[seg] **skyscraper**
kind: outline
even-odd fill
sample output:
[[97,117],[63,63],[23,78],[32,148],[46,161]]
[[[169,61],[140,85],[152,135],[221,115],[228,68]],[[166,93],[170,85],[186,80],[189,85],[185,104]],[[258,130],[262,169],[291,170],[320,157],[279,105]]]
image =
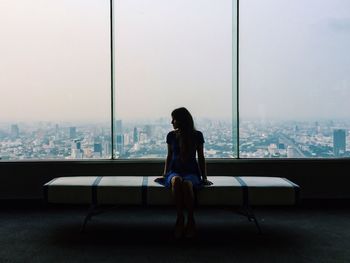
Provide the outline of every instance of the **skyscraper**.
[[115,125],[115,131],[116,135],[121,135],[123,133],[122,126],[122,120],[116,120]]
[[55,124],[55,135],[57,139],[59,136],[59,125],[57,124]]
[[74,140],[72,143],[72,149],[80,150],[81,148],[81,141],[79,140]]
[[145,133],[147,134],[148,138],[152,138],[153,134],[154,127],[151,125],[145,125]]
[[14,138],[18,138],[19,136],[19,129],[17,124],[13,124],[12,126],[11,124],[11,137]]
[[70,139],[75,139],[76,137],[76,127],[70,127],[69,130],[69,135]]
[[334,156],[343,156],[346,150],[346,130],[344,129],[335,129],[333,132],[333,146]]
[[112,151],[111,142],[107,140],[108,141],[104,141],[103,144],[103,153],[104,157],[106,157],[110,158],[110,157],[112,153]]
[[116,148],[120,155],[124,154],[124,139],[123,135],[117,135],[116,142]]
[[99,142],[95,142],[94,145],[94,149],[93,153],[94,157],[102,157],[102,144]]
[[133,140],[134,144],[137,143],[138,143],[139,138],[138,134],[138,130],[135,126],[134,128],[133,135]]
[[83,150],[81,148],[81,141],[77,139],[72,142],[71,149],[71,157],[75,159],[77,158],[79,159],[83,158]]

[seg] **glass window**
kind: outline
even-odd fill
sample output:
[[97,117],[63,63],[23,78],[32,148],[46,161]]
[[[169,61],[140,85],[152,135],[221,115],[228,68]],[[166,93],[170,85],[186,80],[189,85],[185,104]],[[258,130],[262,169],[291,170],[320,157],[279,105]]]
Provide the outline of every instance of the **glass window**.
[[68,159],[111,158],[110,113],[111,104],[110,89],[109,5],[109,1],[83,0],[20,0],[14,1],[6,0],[0,3],[1,30],[0,53],[0,159],[5,160],[38,159]]
[[240,147],[240,157],[247,158],[273,158],[350,157],[350,139],[348,132],[350,125],[349,113],[350,109],[349,99],[350,95],[350,55],[348,51],[350,44],[350,2],[341,0],[329,1],[312,0],[308,1],[270,0],[246,0],[240,2]]
[[203,132],[205,139],[205,153],[206,157],[226,158],[235,156],[234,146],[232,113],[235,103],[232,99],[236,91],[232,88],[236,83],[233,62],[236,63],[236,37],[234,11],[236,7],[235,1],[229,0],[216,1],[210,0],[124,0],[115,2],[115,116],[115,124],[116,158],[150,158],[159,157],[164,158],[166,154],[166,146],[165,141],[166,135],[172,128],[170,115],[173,109],[184,106],[189,109],[194,117],[197,129]]

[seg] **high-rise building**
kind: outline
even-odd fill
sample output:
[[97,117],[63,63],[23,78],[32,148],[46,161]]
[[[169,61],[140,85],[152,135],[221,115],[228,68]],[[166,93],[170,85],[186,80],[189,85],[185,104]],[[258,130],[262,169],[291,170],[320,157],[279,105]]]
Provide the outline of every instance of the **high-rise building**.
[[109,141],[104,141],[103,144],[103,153],[104,157],[108,157],[109,158],[111,156],[112,152],[111,142]]
[[77,135],[76,132],[76,127],[70,127],[69,130],[69,135],[70,139],[75,139]]
[[102,144],[100,143],[94,143],[94,152],[97,152],[102,153]]
[[115,125],[115,131],[116,135],[121,135],[123,133],[122,124],[122,120],[116,120]]
[[17,124],[13,124],[12,126],[11,124],[11,137],[14,138],[18,138],[19,136],[19,129]]
[[59,137],[59,125],[57,124],[55,124],[55,134],[57,140]]
[[81,141],[77,139],[72,142],[71,149],[71,157],[75,159],[77,158],[79,159],[83,158],[83,150],[81,148]]
[[100,143],[94,143],[94,149],[93,153],[94,157],[102,157],[102,144]]
[[120,155],[122,155],[124,152],[124,139],[123,135],[119,134],[121,135],[117,135],[116,140],[116,148]]
[[145,132],[141,131],[140,131],[138,135],[138,140],[140,144],[142,144],[146,143],[146,142],[148,138],[147,139],[147,134]]
[[146,133],[148,138],[152,138],[153,134],[154,127],[151,125],[145,125],[145,133]]
[[333,146],[334,156],[343,156],[346,150],[346,130],[344,129],[335,129],[333,132]]
[[134,126],[133,136],[133,140],[134,144],[137,143],[138,143],[139,139],[138,133],[138,129],[135,127]]
[[81,148],[81,141],[77,139],[78,140],[74,140],[72,143],[72,149],[75,149],[80,150]]
[[123,135],[124,145],[129,145],[130,143],[130,137],[128,133],[124,133]]

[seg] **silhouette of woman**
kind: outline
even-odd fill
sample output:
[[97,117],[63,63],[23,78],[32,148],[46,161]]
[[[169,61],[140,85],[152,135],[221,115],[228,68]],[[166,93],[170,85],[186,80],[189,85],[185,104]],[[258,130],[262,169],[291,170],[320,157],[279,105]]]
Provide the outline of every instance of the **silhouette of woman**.
[[[204,140],[202,132],[196,130],[194,124],[193,119],[189,111],[185,107],[175,109],[171,114],[172,122],[174,130],[168,133],[166,139],[168,150],[162,179],[157,177],[156,181],[161,182],[161,180],[166,187],[171,188],[175,201],[177,213],[177,218],[174,230],[174,234],[177,239],[184,235],[188,238],[194,237],[196,232],[194,214],[194,193],[193,188],[199,188],[204,185],[210,185],[213,183],[207,180],[206,166],[203,148]],[[184,209],[187,208],[187,223],[185,228],[185,222]],[[198,156],[198,163],[196,159],[196,152]]]

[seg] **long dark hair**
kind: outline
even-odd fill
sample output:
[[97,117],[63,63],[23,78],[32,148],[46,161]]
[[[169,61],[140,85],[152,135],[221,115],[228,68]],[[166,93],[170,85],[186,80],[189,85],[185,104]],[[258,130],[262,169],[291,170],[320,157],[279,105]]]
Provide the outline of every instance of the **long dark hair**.
[[176,120],[176,123],[178,128],[176,132],[176,137],[177,137],[179,141],[180,151],[180,158],[183,162],[184,161],[189,158],[191,152],[195,149],[196,145],[195,147],[194,135],[196,130],[194,124],[193,118],[189,111],[184,107],[181,107],[176,109],[172,111],[171,115],[174,120]]

